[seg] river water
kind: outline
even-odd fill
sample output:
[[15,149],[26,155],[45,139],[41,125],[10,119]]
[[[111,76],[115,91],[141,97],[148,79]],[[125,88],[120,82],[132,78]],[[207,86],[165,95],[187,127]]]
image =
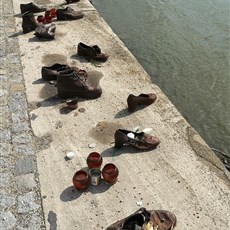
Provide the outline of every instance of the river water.
[[229,0],[195,0],[191,1],[185,0],[92,0],[93,4],[100,14],[106,21],[129,49],[148,73],[155,84],[159,86],[189,123],[196,129],[209,146],[227,154],[230,156],[230,67],[229,54],[230,44],[229,33],[230,29],[229,24],[230,20],[229,15]]

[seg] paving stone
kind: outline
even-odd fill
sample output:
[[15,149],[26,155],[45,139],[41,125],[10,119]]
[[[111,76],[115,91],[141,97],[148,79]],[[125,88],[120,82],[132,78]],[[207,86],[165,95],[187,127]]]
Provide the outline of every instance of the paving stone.
[[5,114],[1,116],[0,123],[0,129],[4,130],[9,128],[10,124],[10,121],[8,116],[6,115],[8,114]]
[[29,224],[28,229],[29,230],[40,229],[41,223],[41,219],[38,215],[34,214],[34,216],[33,214]]
[[0,188],[5,188],[9,187],[10,183],[10,177],[9,173],[0,173]]
[[8,143],[0,143],[0,152],[1,156],[4,156],[5,157],[10,155],[11,153],[11,145]]
[[8,91],[3,89],[0,89],[0,97],[1,97],[8,94]]
[[30,146],[26,144],[22,144],[14,146],[13,151],[15,154],[16,154],[20,153],[18,154],[29,155],[33,155],[34,153],[34,151],[31,146]]
[[28,121],[28,116],[27,111],[23,110],[23,112],[21,109],[20,111],[16,111],[16,112],[12,114],[12,121],[13,123],[17,123],[25,121]]
[[0,194],[0,207],[7,208],[9,208],[15,204],[15,197],[13,195],[9,194]]
[[29,173],[31,174],[22,175],[15,177],[15,180],[18,191],[19,189],[22,192],[26,192],[31,191],[35,186],[36,188],[36,183],[34,179],[34,175],[33,173]]
[[3,230],[7,230],[11,229],[16,226],[16,219],[14,215],[9,211],[5,212],[0,212],[0,229]]
[[7,82],[7,80],[6,75],[4,75],[0,74],[0,83],[2,84]]
[[5,106],[1,106],[0,108],[0,112],[1,118],[3,114],[4,116],[4,114],[9,116],[9,109],[7,105]]
[[29,131],[30,130],[29,123],[26,121],[24,122],[17,123],[17,125],[14,125],[12,128],[12,133],[14,133],[12,134],[21,132],[25,131]]
[[20,92],[15,92],[10,94],[10,100],[9,104],[10,112],[14,113],[15,112],[19,110],[27,110],[27,104],[24,94]]
[[34,172],[34,161],[33,156],[23,156],[25,157],[21,157],[15,165],[15,175],[19,175],[23,174],[30,173]]
[[1,129],[0,130],[0,141],[2,142],[7,141],[11,139],[11,132],[10,131],[6,129],[7,130]]
[[33,192],[31,192],[21,195],[18,196],[18,213],[26,213],[28,212],[37,210],[39,207],[39,205],[35,203],[35,195],[37,195]]
[[21,83],[22,82],[23,78],[22,74],[18,73],[19,72],[14,72],[12,75],[11,79],[11,83]]
[[13,135],[12,138],[12,142],[14,145],[17,144],[23,144],[30,143],[31,141],[31,137],[27,132],[23,132],[16,135]]
[[1,173],[5,171],[7,169],[9,169],[9,158],[6,158],[0,157],[0,171]]

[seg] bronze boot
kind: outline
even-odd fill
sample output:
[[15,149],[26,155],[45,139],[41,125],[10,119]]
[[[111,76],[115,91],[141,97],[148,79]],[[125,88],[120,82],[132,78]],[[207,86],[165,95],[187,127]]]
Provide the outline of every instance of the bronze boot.
[[102,90],[98,83],[98,87],[93,86],[88,83],[87,78],[84,74],[82,75],[74,70],[69,70],[65,71],[61,71],[57,78],[57,82],[58,96],[61,98],[65,98],[80,97],[86,99],[94,99],[100,97],[102,93]]
[[35,30],[38,25],[38,24],[35,19],[34,14],[29,12],[27,12],[22,15],[23,22],[22,20],[22,25],[23,33],[28,33]]
[[45,11],[48,9],[44,6],[40,6],[35,4],[36,3],[30,2],[32,3],[24,4],[20,4],[21,15],[22,14],[26,12],[30,12],[35,13]]

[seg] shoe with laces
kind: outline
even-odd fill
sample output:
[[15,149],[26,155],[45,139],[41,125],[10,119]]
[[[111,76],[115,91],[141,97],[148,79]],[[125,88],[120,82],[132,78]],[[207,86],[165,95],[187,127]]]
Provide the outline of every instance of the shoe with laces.
[[74,70],[68,70],[64,71],[61,71],[59,75],[57,77],[57,83],[58,95],[59,97],[64,99],[65,98],[80,97],[86,99],[94,99],[100,97],[102,93],[102,90],[100,86],[93,86],[88,83],[88,81],[87,76],[78,72]]

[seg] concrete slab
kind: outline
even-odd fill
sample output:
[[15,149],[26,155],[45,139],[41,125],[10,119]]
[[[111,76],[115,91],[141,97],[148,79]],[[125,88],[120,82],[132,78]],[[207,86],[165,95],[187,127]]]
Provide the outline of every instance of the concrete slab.
[[[176,229],[227,229],[230,225],[230,191],[229,174],[218,159],[198,134],[186,121],[157,86],[152,84],[148,75],[129,51],[100,16],[88,0],[83,0],[69,6],[77,10],[82,9],[85,14],[84,18],[76,21],[53,21],[57,25],[55,40],[51,41],[39,41],[34,37],[33,32],[26,34],[21,33],[21,18],[16,16],[17,30],[21,52],[21,61],[24,68],[24,75],[28,102],[30,106],[31,125],[34,133],[35,144],[38,148],[37,160],[43,205],[47,228],[65,230],[80,229],[84,230],[99,229],[104,229],[114,222],[134,212],[142,206],[148,209],[164,209],[174,212],[178,219],[178,225]],[[77,66],[88,71],[99,71],[104,75],[100,83],[103,90],[102,96],[95,100],[80,100],[78,109],[66,114],[62,112],[66,101],[56,98],[56,88],[41,81],[41,67],[51,65],[57,62]],[[97,187],[90,186],[87,191],[83,192],[76,191],[72,185],[72,177],[76,171],[86,167],[86,158],[91,151],[98,151],[103,157],[103,165],[110,162],[116,164],[120,172],[118,182],[110,187],[103,182]],[[157,136],[162,142],[156,150],[145,152],[137,152],[127,147],[115,152],[113,135],[117,128],[124,128],[130,130],[137,126],[154,128],[151,134]],[[76,54],[76,46],[80,41],[89,44],[97,44],[102,50],[110,55],[108,61],[100,65],[79,58]],[[155,92],[158,97],[154,104],[130,115],[127,111],[126,98],[130,93],[137,94]],[[76,152],[76,156],[73,160],[65,161],[65,154],[70,151]],[[43,2],[53,6],[61,7],[62,0]],[[21,1],[14,0],[14,11],[18,15]],[[88,148],[91,143],[96,143],[95,149]]]

